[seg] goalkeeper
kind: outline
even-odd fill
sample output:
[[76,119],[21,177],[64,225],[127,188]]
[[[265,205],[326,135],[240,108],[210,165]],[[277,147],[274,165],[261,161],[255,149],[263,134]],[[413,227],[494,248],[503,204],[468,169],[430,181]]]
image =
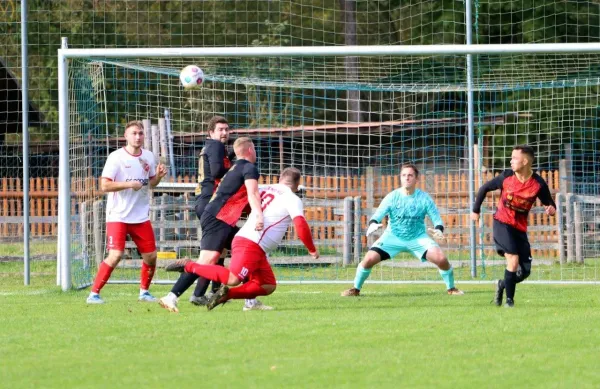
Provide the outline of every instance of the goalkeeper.
[[366,235],[368,236],[382,227],[381,221],[387,215],[389,219],[388,226],[382,235],[369,250],[357,268],[354,283],[354,287],[342,292],[341,296],[359,296],[363,284],[370,274],[373,266],[384,260],[392,258],[401,252],[408,252],[412,254],[423,262],[428,261],[436,265],[445,283],[448,295],[460,295],[465,294],[455,287],[453,269],[437,243],[427,234],[424,219],[427,214],[436,228],[429,230],[434,239],[438,241],[445,240],[443,233],[443,223],[435,204],[428,194],[416,188],[419,172],[414,164],[404,164],[401,169],[401,187],[386,195],[370,221]]

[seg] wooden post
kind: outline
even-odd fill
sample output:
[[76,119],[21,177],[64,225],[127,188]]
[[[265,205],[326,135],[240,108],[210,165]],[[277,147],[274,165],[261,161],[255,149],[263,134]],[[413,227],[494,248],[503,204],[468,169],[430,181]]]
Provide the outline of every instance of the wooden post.
[[573,198],[573,194],[569,192],[566,196],[566,212],[567,234],[567,262],[571,263],[575,261],[574,233],[574,221]]
[[283,138],[280,134],[279,139],[279,148],[280,166],[280,175],[284,168],[284,147]]
[[167,142],[167,135],[166,122],[164,118],[159,118],[158,124],[159,132],[160,156],[159,161],[165,165],[169,170],[169,160]]
[[152,149],[151,150],[154,155],[155,159],[155,161],[159,161],[159,140],[160,142],[159,135],[159,130],[158,125],[152,124],[151,127],[151,131],[152,135],[151,144]]
[[564,237],[563,210],[564,204],[564,197],[561,193],[557,193],[556,198],[557,211],[556,212],[557,225],[558,239],[558,250],[559,260],[562,265],[566,263],[565,251],[564,244],[565,246]]
[[350,265],[352,261],[352,234],[353,230],[352,226],[353,222],[353,201],[352,197],[345,197],[343,204],[343,220],[344,224],[343,231],[343,266]]
[[83,268],[87,270],[89,267],[89,258],[88,254],[89,252],[88,248],[89,240],[88,233],[89,235],[88,224],[88,217],[87,202],[86,201],[80,203],[79,207],[80,219],[81,242],[83,255]]
[[575,254],[576,262],[580,264],[584,264],[583,239],[583,230],[582,209],[582,204],[576,201],[573,202],[573,206],[574,218],[573,216],[575,239]]
[[358,264],[361,260],[362,248],[362,243],[361,239],[362,235],[362,226],[361,222],[362,216],[361,202],[362,200],[361,196],[356,196],[353,200],[354,209],[353,232],[353,241],[354,245],[353,250],[353,257],[354,263]]
[[104,200],[98,200],[93,202],[93,226],[94,246],[94,250],[96,265],[100,266],[100,264],[104,259],[104,244],[103,233],[104,207]]
[[150,151],[152,146],[152,137],[151,124],[151,120],[149,119],[143,119],[142,122],[144,129],[144,135],[145,135],[143,148]]

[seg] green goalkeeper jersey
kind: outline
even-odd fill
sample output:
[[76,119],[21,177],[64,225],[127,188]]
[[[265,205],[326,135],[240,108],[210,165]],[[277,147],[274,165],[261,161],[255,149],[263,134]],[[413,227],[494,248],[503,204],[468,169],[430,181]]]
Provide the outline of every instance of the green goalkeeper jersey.
[[442,220],[433,199],[425,192],[418,189],[411,195],[403,194],[400,188],[391,192],[384,198],[371,219],[380,223],[385,216],[389,217],[388,229],[397,237],[401,239],[412,239],[420,236],[426,233],[425,216],[429,216],[434,226],[443,226]]

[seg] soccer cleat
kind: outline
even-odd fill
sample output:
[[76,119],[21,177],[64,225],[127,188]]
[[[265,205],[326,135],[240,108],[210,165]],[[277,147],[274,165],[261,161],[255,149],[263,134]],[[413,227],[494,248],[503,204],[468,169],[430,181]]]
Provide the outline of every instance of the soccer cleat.
[[504,289],[504,281],[500,279],[499,278],[496,285],[496,289],[494,299],[493,301],[496,306],[501,306],[502,304]]
[[191,260],[187,259],[181,259],[173,262],[165,267],[165,271],[172,272],[184,272],[185,265],[189,262],[193,262]]
[[514,300],[509,298],[506,299],[506,304],[504,306],[507,308],[513,308],[514,306]]
[[274,308],[265,304],[258,300],[256,300],[254,304],[250,305],[246,305],[246,303],[243,308],[243,311],[260,310],[273,310]]
[[177,305],[177,298],[172,298],[168,296],[166,296],[159,299],[159,305],[164,308],[171,312],[176,313],[180,312],[179,311]]
[[464,292],[454,287],[447,290],[448,295],[464,295]]
[[145,292],[140,294],[138,300],[140,302],[149,302],[153,303],[158,301],[158,299],[152,295],[147,291]]
[[192,295],[189,300],[190,303],[197,306],[206,306],[208,303],[209,299],[210,298],[204,295],[202,296],[197,297],[199,296]]
[[227,300],[227,296],[229,289],[229,287],[225,285],[221,285],[221,286],[210,298],[206,306],[209,311],[213,309],[217,306],[221,304],[224,304]]
[[100,296],[99,294],[92,294],[92,293],[87,297],[86,302],[88,304],[104,304],[105,302]]
[[347,290],[346,290],[341,293],[341,296],[347,297],[350,296],[360,296],[360,290],[355,288],[351,288]]

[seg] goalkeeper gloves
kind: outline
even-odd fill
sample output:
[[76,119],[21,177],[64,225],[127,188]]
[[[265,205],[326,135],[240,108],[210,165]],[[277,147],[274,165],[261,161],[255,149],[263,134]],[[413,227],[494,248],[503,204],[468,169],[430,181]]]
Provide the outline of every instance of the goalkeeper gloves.
[[368,227],[366,234],[367,238],[369,236],[383,226],[381,225],[383,224],[378,223],[372,220]]
[[428,230],[431,234],[434,240],[439,241],[444,241],[445,239],[445,237],[442,230],[438,228],[438,226],[437,225],[435,229],[429,228],[428,229]]

